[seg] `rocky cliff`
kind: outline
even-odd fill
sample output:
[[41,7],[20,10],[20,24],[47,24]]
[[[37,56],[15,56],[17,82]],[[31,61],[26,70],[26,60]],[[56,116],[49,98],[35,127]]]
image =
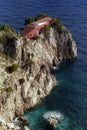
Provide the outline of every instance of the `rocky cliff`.
[[63,32],[59,32],[56,28],[55,30],[55,26],[50,27],[49,29],[45,28],[43,32],[37,37],[31,40],[29,39],[25,39],[23,38],[12,29],[9,27],[4,26],[4,27],[0,32],[0,129],[2,125],[4,129],[5,130],[8,128],[10,130],[9,123],[11,121],[16,117],[22,115],[23,115],[24,111],[25,111],[32,108],[41,102],[41,100],[47,96],[50,92],[52,88],[56,86],[57,82],[55,78],[51,73],[51,68],[55,65],[56,65],[61,62],[60,61],[73,58],[77,56],[77,50],[75,42],[72,37],[71,33],[63,26],[62,25]]

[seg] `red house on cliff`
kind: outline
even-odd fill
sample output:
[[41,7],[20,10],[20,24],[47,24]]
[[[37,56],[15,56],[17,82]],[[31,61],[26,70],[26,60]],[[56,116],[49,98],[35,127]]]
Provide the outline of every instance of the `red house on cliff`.
[[21,36],[27,38],[32,38],[40,34],[41,31],[45,26],[49,26],[51,24],[52,18],[51,17],[47,17],[42,19],[27,25],[26,27],[25,25],[25,27],[21,33]]

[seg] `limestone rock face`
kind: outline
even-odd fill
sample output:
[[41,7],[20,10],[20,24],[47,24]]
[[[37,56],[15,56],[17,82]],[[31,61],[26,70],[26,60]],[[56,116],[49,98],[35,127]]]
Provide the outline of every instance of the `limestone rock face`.
[[[55,78],[51,73],[50,71],[53,65],[53,64],[57,64],[64,59],[69,59],[73,58],[77,56],[77,50],[75,42],[72,38],[72,36],[70,32],[65,29],[64,33],[59,34],[54,28],[50,28],[49,34],[45,36],[45,33],[40,34],[40,35],[37,39],[31,40],[20,37],[17,34],[13,35],[12,39],[7,41],[7,43],[3,44],[0,41],[0,48],[1,52],[0,59],[0,123],[4,126],[10,121],[17,116],[23,115],[24,111],[25,111],[32,108],[41,102],[41,100],[47,96],[50,92],[54,86],[56,86],[57,82]],[[1,34],[0,36],[5,35],[6,36],[5,32],[0,32]]]
[[77,49],[75,41],[74,41],[70,32],[71,31],[66,30],[65,26],[64,29],[65,31],[62,33],[57,33],[56,30],[52,29],[53,28],[50,29],[49,40],[50,44],[53,44],[55,46],[58,59],[61,60],[70,59],[76,57],[77,57]]

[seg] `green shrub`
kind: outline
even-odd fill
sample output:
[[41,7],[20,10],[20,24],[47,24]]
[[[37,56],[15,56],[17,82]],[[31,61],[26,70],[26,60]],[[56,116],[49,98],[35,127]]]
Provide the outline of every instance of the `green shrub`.
[[8,94],[9,93],[13,92],[12,87],[7,87],[9,88],[5,88],[5,90]]
[[39,14],[41,15],[37,15],[34,19],[34,17],[31,17],[27,19],[25,19],[25,21],[24,25],[26,25],[39,20],[48,16],[47,14]]
[[33,17],[29,17],[31,18],[25,19],[25,23],[24,24],[26,25],[31,23],[34,22],[34,18]]
[[10,26],[6,24],[6,25],[3,26],[3,28],[6,33],[8,31],[12,28]]
[[18,65],[16,64],[14,64],[11,66],[12,70],[12,71],[16,71],[18,69]]
[[5,35],[1,35],[3,36],[0,36],[0,44],[5,44],[6,43],[6,39]]
[[0,23],[0,31],[10,32],[11,31],[15,33],[16,32],[15,29],[11,28],[8,24],[1,25]]
[[10,26],[6,25],[3,26],[3,31],[4,31],[6,32],[1,35],[0,36],[0,42],[1,44],[5,44],[5,45],[11,42],[13,43],[15,40],[15,38],[10,28]]
[[50,26],[45,26],[44,30],[45,36],[49,36],[48,35],[50,31]]
[[8,73],[12,73],[16,71],[18,69],[18,65],[17,64],[13,64],[13,65],[6,68],[6,70]]
[[48,16],[47,14],[40,14],[35,17],[35,21],[39,20]]
[[9,93],[13,92],[13,91],[12,87],[6,87],[8,88],[4,88],[0,89],[0,90],[2,93],[5,92]]
[[22,78],[20,80],[19,78],[19,83],[22,84],[26,81],[24,80],[26,79]]
[[32,59],[34,57],[34,53],[31,53]]
[[53,27],[60,33],[61,33],[65,30],[63,30],[63,25],[61,20],[59,19],[53,19],[52,22],[52,27]]
[[3,29],[3,25],[0,24],[0,31],[4,30]]
[[26,63],[27,67],[28,66],[34,65],[34,61],[31,59],[29,59]]

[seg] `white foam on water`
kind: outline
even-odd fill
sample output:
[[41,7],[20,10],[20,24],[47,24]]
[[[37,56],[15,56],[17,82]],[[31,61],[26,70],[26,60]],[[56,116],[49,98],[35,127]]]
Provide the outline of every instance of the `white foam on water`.
[[46,112],[43,116],[44,119],[54,118],[60,121],[64,119],[64,115],[60,112],[56,111],[50,111]]

